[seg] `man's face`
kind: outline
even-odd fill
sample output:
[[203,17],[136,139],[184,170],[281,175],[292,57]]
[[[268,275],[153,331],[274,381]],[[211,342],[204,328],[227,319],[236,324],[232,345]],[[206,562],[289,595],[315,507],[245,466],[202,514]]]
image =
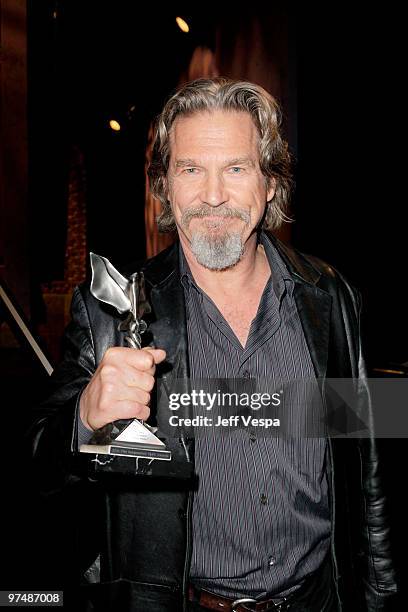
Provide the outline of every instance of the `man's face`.
[[214,111],[197,113],[190,117],[180,117],[174,122],[170,136],[171,153],[167,181],[169,199],[183,247],[191,250],[200,264],[210,269],[223,269],[233,266],[241,259],[247,242],[263,217],[266,203],[274,195],[274,180],[268,190],[259,166],[258,132],[249,113]]

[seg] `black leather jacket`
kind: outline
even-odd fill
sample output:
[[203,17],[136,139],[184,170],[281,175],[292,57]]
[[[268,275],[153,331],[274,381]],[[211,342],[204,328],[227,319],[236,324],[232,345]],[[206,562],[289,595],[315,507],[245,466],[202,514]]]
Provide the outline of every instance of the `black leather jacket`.
[[[64,359],[51,378],[55,388],[37,416],[32,431],[34,462],[45,490],[56,491],[80,485],[87,487],[101,509],[104,527],[91,550],[86,551],[87,565],[99,555],[101,573],[88,571],[87,578],[97,581],[82,588],[97,609],[106,609],[159,612],[183,610],[191,550],[191,519],[192,485],[188,478],[167,477],[106,475],[105,479],[89,469],[91,455],[78,457],[75,421],[76,408],[81,391],[88,383],[108,347],[124,345],[123,333],[118,331],[119,316],[92,297],[87,286],[83,285],[75,290],[72,303],[72,321],[66,331],[66,350]],[[333,529],[331,550],[336,587],[343,610],[387,610],[397,589],[390,551],[389,534],[376,445],[374,436],[363,439],[329,438],[329,479]],[[338,272],[320,260],[301,254],[270,236],[286,263],[295,283],[294,295],[317,378],[360,378],[361,394],[365,393],[365,370],[360,341],[360,296]],[[144,266],[148,295],[153,311],[148,329],[150,344],[166,349],[172,377],[188,378],[188,362],[184,299],[178,273],[178,248],[176,244],[149,261]],[[175,460],[193,465],[194,441],[181,438],[172,441]],[[158,367],[157,375],[163,377],[168,375]],[[81,512],[82,521],[86,520],[86,507]],[[90,527],[94,517],[89,517]]]

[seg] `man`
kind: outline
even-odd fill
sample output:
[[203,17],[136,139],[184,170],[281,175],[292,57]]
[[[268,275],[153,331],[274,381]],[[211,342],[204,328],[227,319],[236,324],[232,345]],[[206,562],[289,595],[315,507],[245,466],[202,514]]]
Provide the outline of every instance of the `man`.
[[[163,211],[159,223],[162,229],[177,228],[179,242],[143,265],[147,292],[152,311],[146,336],[149,346],[139,350],[126,348],[118,324],[121,319],[94,299],[85,285],[75,290],[65,358],[54,378],[56,388],[35,426],[35,456],[51,464],[62,487],[78,481],[69,457],[101,427],[117,419],[162,417],[153,396],[155,382],[179,379],[287,379],[361,378],[363,395],[365,370],[360,347],[360,298],[339,273],[316,258],[307,257],[280,243],[269,231],[277,228],[284,220],[290,185],[289,156],[279,133],[279,112],[275,100],[258,85],[219,79],[195,81],[181,88],[167,103],[159,117],[149,175],[153,192],[162,201]],[[258,437],[242,430],[237,436],[167,439],[175,457],[194,463],[195,480],[147,476],[122,480],[117,473],[103,487],[105,529],[91,556],[100,562],[100,573],[88,596],[96,608],[139,611],[198,610],[386,610],[396,589],[375,442],[371,434],[363,440],[317,437],[310,440]],[[84,509],[81,521],[93,522]],[[95,488],[94,478],[88,478],[88,488]]]

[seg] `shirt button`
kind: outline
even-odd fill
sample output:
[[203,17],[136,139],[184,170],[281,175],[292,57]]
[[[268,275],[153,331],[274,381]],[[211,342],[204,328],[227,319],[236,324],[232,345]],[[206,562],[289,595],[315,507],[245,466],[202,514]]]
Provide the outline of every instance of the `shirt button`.
[[266,505],[267,501],[267,496],[264,494],[263,493],[260,497],[260,500],[262,505]]
[[268,559],[268,564],[270,567],[274,566],[276,562],[276,558],[272,556],[271,555]]
[[243,373],[243,377],[247,379],[250,377],[250,374],[248,370],[244,370]]

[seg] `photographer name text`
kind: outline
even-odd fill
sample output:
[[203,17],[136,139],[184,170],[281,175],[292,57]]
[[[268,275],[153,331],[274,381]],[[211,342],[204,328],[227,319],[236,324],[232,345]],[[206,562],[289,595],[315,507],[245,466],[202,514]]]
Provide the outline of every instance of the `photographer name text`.
[[180,417],[176,415],[172,415],[169,419],[169,423],[171,426],[178,427],[182,426],[187,427],[236,427],[240,426],[251,427],[258,427],[267,429],[271,427],[280,427],[280,419],[276,418],[255,418],[251,416],[237,415],[233,415],[226,417],[218,416],[215,420],[211,417],[200,415],[190,418]]

